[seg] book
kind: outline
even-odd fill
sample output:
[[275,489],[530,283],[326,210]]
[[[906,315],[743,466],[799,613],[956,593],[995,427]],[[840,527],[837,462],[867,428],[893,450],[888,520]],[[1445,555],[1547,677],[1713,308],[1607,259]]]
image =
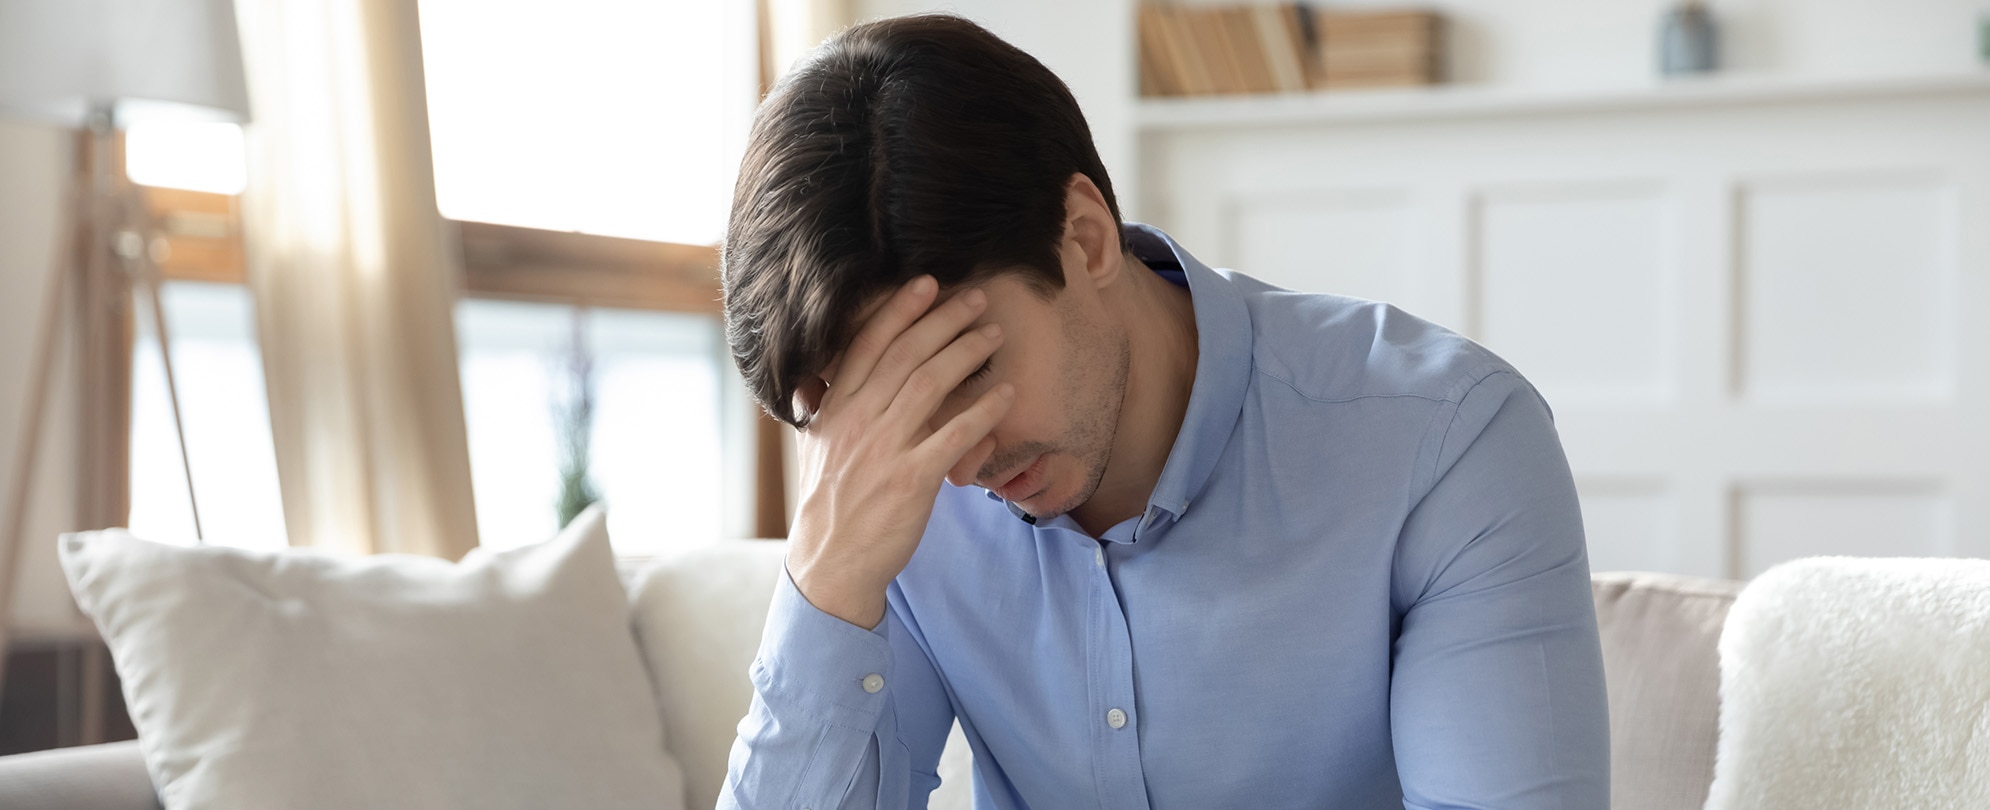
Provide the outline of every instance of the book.
[[1255,12],[1251,7],[1223,8],[1219,14],[1221,28],[1236,62],[1242,82],[1241,93],[1275,93],[1278,88],[1267,59],[1265,46],[1260,37],[1254,20]]
[[1140,93],[1147,96],[1193,96],[1219,94],[1299,92],[1307,90],[1433,84],[1441,79],[1442,18],[1434,12],[1413,9],[1353,12],[1324,12],[1296,2],[1284,3],[1228,6],[1139,4],[1136,19]]
[[1270,74],[1274,90],[1280,92],[1301,92],[1307,89],[1305,59],[1306,47],[1299,23],[1296,4],[1287,3],[1279,5],[1264,5],[1251,8],[1252,21],[1257,30],[1266,67]]
[[1157,17],[1166,51],[1165,57],[1174,67],[1172,71],[1184,95],[1206,95],[1215,92],[1214,84],[1207,66],[1190,32],[1190,21],[1182,14],[1183,8],[1159,7]]
[[1384,12],[1317,12],[1312,16],[1315,50],[1314,87],[1329,88],[1432,84],[1439,80],[1441,68],[1441,26],[1438,14],[1421,11],[1392,11]]
[[1139,7],[1137,19],[1141,94],[1151,96],[1169,96],[1182,95],[1187,92],[1180,73],[1181,62],[1171,51],[1168,34],[1164,29],[1166,9],[1151,4]]
[[1224,30],[1222,19],[1224,10],[1212,7],[1179,8],[1176,13],[1186,15],[1195,47],[1198,51],[1208,72],[1214,92],[1222,94],[1236,94],[1245,92],[1246,86],[1238,58]]

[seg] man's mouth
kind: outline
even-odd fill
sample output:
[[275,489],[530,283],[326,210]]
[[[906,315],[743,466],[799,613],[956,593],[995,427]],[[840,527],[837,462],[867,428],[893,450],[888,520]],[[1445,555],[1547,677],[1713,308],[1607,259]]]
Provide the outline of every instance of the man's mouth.
[[993,488],[994,492],[1005,500],[1012,502],[1019,502],[1035,494],[1042,488],[1043,468],[1047,455],[1039,455],[1028,465],[1006,479],[1005,483]]

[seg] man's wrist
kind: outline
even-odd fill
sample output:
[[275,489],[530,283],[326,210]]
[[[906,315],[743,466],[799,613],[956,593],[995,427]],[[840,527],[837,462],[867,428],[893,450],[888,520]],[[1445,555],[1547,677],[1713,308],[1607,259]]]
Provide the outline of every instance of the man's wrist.
[[871,583],[867,579],[855,578],[805,562],[799,563],[791,558],[789,562],[789,576],[802,596],[819,611],[866,630],[875,630],[883,620],[886,606],[884,585]]

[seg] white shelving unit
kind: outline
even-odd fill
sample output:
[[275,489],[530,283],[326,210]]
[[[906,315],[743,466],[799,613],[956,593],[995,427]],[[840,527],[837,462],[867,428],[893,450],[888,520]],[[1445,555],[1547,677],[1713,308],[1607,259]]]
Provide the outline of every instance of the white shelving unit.
[[1140,196],[1134,215],[1167,229],[1200,258],[1290,288],[1384,300],[1465,333],[1516,364],[1550,401],[1583,501],[1592,566],[1746,578],[1779,561],[1812,554],[1990,556],[1990,431],[1979,416],[1990,408],[1990,322],[1975,315],[1990,306],[1990,69],[1863,78],[1735,75],[1586,91],[1462,85],[1406,90],[1132,101]]
[[1355,124],[1459,118],[1649,110],[1684,107],[1753,105],[1833,99],[1886,98],[1978,93],[1990,90],[1990,68],[1979,72],[1875,78],[1796,78],[1784,76],[1721,75],[1678,79],[1632,88],[1551,91],[1467,85],[1439,85],[1426,88],[1139,100],[1135,107],[1135,127],[1142,133],[1326,124]]

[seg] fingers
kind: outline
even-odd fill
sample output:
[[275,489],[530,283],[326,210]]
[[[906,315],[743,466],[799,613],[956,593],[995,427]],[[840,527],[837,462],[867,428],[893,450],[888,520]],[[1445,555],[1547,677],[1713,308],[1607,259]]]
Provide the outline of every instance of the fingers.
[[[915,372],[960,337],[962,332],[986,309],[986,294],[980,289],[969,289],[938,305],[892,339],[863,382],[840,396],[873,398],[880,409],[888,407],[900,397],[900,391]],[[851,360],[845,359],[846,375]],[[947,387],[959,382],[955,379]]]
[[[886,409],[886,422],[914,426],[926,424],[941,405],[1003,342],[1001,326],[991,323],[960,335],[912,372]],[[882,385],[886,375],[882,368],[872,376],[877,384]]]
[[985,436],[968,450],[947,473],[946,480],[958,487],[966,487],[976,482],[981,467],[985,465],[996,449],[996,441],[992,435]]
[[981,443],[1008,412],[1014,401],[1014,385],[1004,383],[978,397],[975,403],[941,427],[914,449],[913,455],[920,460],[923,468],[933,470],[947,470],[951,475],[967,453]]
[[842,354],[831,382],[842,391],[853,391],[863,386],[886,351],[898,337],[927,312],[938,291],[937,282],[930,276],[922,275],[911,280],[894,292],[860,329],[850,345]]

